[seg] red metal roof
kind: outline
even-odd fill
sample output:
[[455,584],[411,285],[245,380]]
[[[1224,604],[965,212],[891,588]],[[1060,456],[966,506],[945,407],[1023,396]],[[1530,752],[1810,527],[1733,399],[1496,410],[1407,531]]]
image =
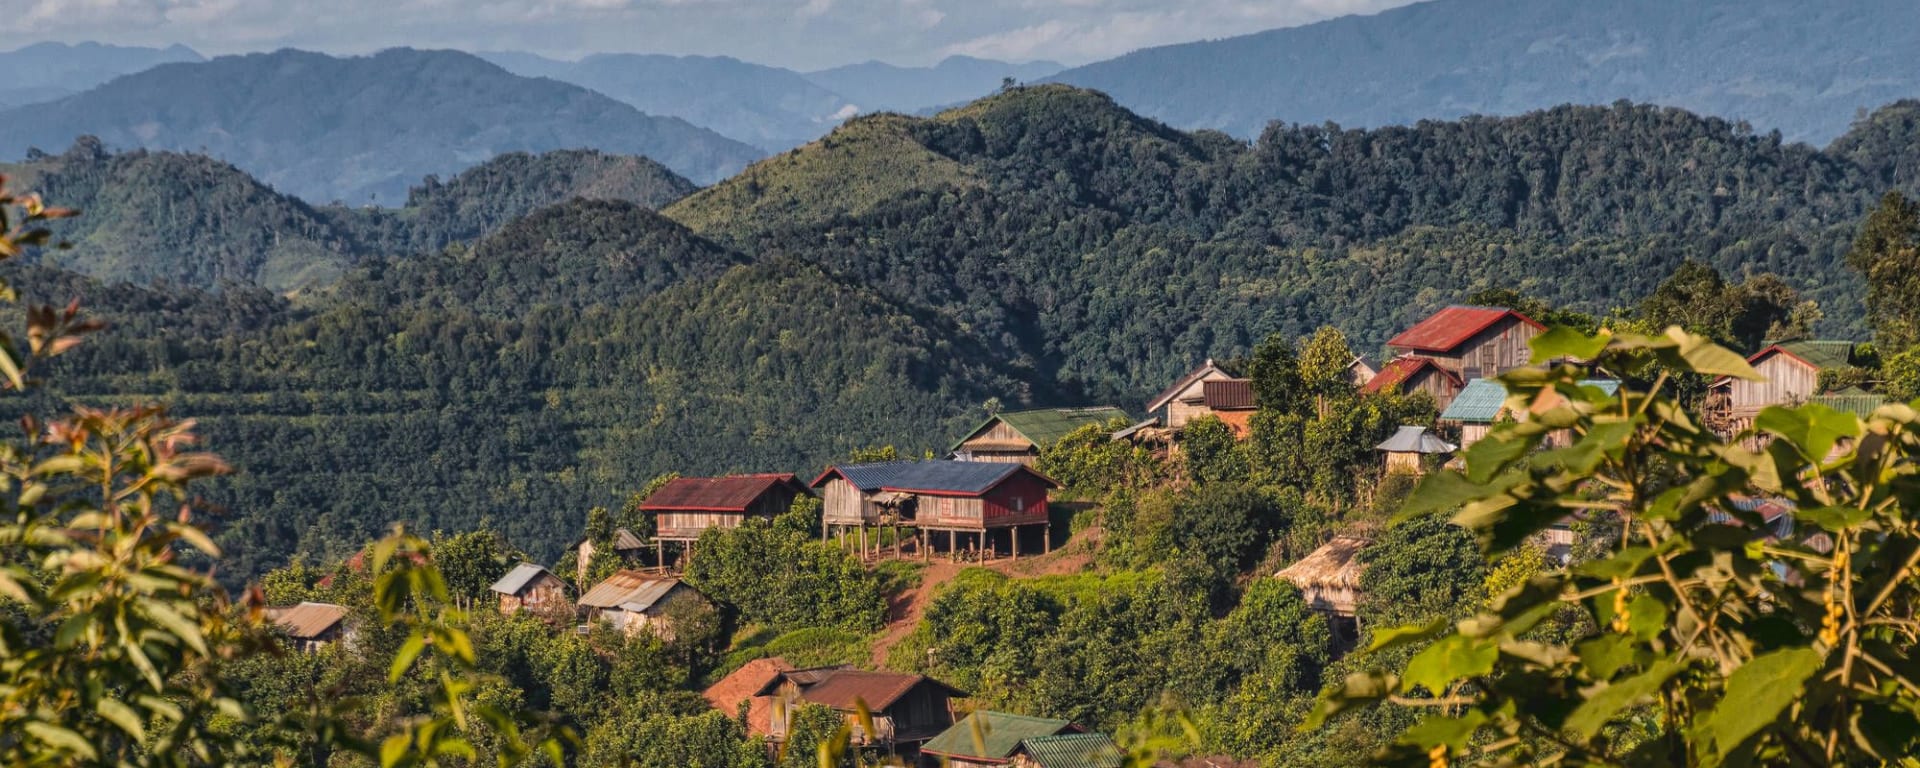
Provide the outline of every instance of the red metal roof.
[[1544,330],[1543,325],[1514,310],[1502,308],[1466,306],[1450,306],[1439,311],[1388,341],[1388,346],[1395,348],[1437,353],[1449,352],[1499,322],[1509,317]]
[[1257,400],[1250,379],[1227,379],[1225,380],[1210,380],[1203,382],[1203,402],[1209,410],[1238,410],[1257,408]]
[[771,713],[773,697],[760,694],[762,688],[779,679],[782,673],[793,668],[780,656],[750,661],[705,690],[703,695],[712,707],[731,716],[736,715],[741,702],[748,702],[747,728],[754,736],[771,734]]
[[781,485],[791,486],[797,493],[812,493],[792,473],[778,474],[756,474],[706,478],[682,477],[668,482],[647,498],[640,506],[641,511],[681,511],[744,512],[767,492]]
[[804,700],[845,712],[856,711],[856,700],[864,701],[869,710],[878,711],[886,709],[915,687],[924,683],[947,687],[922,675],[851,670],[839,670],[804,690],[801,695]]
[[1400,391],[1403,385],[1411,380],[1423,369],[1430,368],[1439,374],[1446,376],[1457,384],[1461,383],[1458,377],[1429,358],[1416,356],[1403,356],[1394,359],[1381,368],[1378,373],[1361,388],[1362,392],[1370,394],[1387,390]]

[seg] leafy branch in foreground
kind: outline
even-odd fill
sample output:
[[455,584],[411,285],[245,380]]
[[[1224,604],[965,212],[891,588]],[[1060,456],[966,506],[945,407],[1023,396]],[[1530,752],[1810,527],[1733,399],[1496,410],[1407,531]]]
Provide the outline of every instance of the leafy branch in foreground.
[[[1522,408],[1552,397],[1560,403],[1528,421],[1502,425],[1465,453],[1465,470],[1428,477],[1409,502],[1406,515],[1456,509],[1453,522],[1477,533],[1487,554],[1496,557],[1567,517],[1614,518],[1624,531],[1605,555],[1515,586],[1485,611],[1457,623],[1378,630],[1371,651],[1424,642],[1401,673],[1356,673],[1324,697],[1304,727],[1317,727],[1334,714],[1359,705],[1413,707],[1428,713],[1377,758],[1385,764],[1822,765],[1889,762],[1920,750],[1920,668],[1908,658],[1916,640],[1920,533],[1910,512],[1920,508],[1920,414],[1908,405],[1884,406],[1866,420],[1817,405],[1766,408],[1748,432],[1725,439],[1704,428],[1664,391],[1670,373],[1757,378],[1736,354],[1673,328],[1663,336],[1585,335],[1559,328],[1534,340],[1535,363],[1583,359],[1628,381],[1652,381],[1647,389],[1622,388],[1616,397],[1578,384],[1587,371],[1567,364],[1513,371],[1502,377],[1512,404]],[[1569,642],[1546,640],[1535,628],[1572,611],[1598,630]],[[1790,536],[1754,510],[1758,503],[1790,507],[1802,530]],[[1550,433],[1569,435],[1562,448],[1545,445]]]

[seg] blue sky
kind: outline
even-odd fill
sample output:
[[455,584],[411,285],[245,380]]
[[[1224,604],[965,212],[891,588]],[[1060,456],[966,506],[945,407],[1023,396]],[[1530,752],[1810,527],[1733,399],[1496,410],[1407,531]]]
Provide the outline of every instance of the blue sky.
[[210,55],[294,47],[358,54],[397,45],[485,50],[526,50],[565,58],[601,51],[728,55],[757,62],[808,69],[874,59],[903,64],[927,64],[954,53],[1012,60],[1052,59],[1075,65],[1148,46],[1236,35],[1406,4],[1403,0],[0,0],[0,50],[43,41],[76,42],[85,40],[134,45],[184,43]]

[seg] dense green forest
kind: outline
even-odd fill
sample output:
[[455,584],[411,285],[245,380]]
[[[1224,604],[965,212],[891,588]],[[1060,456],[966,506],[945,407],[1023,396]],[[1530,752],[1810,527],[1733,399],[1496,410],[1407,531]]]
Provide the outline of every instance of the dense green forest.
[[[992,399],[1007,406],[1102,401],[1132,408],[1200,358],[1241,356],[1271,333],[1293,338],[1333,322],[1362,353],[1438,306],[1502,288],[1595,316],[1633,307],[1687,260],[1704,262],[1735,283],[1770,272],[1825,313],[1817,332],[1864,339],[1863,284],[1842,262],[1864,215],[1885,190],[1916,184],[1913,103],[1882,109],[1825,152],[1677,110],[1622,104],[1372,130],[1276,125],[1255,142],[1174,130],[1124,111],[1098,93],[1045,85],[1015,89],[932,118],[873,116],[650,213],[686,187],[648,162],[586,152],[506,157],[451,181],[423,183],[402,210],[315,208],[272,193],[218,162],[168,153],[105,154],[89,143],[21,166],[57,202],[87,209],[62,231],[77,247],[44,255],[43,263],[87,268],[106,282],[50,278],[36,295],[84,298],[97,315],[142,333],[111,338],[67,360],[58,396],[163,401],[203,419],[209,441],[247,471],[207,483],[205,493],[227,510],[232,575],[254,574],[296,552],[336,557],[396,519],[454,530],[488,521],[541,558],[554,557],[594,505],[613,505],[663,471],[811,470],[857,446],[891,442],[912,453],[941,447]],[[465,240],[546,202],[559,203],[470,244]],[[572,195],[628,198],[633,204],[564,200]]]

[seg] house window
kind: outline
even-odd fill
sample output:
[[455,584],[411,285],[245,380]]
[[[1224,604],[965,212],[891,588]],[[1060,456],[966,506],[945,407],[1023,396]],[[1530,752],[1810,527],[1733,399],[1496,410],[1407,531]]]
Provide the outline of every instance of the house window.
[[1024,497],[1015,497],[1013,500],[1016,513],[1024,513]]

